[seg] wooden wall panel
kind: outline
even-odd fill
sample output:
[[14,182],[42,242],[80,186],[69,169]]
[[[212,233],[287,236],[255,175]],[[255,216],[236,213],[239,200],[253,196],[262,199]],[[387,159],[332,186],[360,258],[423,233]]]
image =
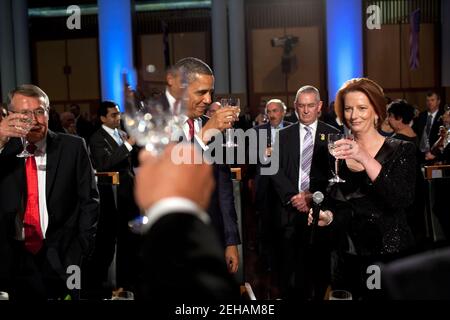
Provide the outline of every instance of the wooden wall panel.
[[98,47],[96,38],[87,38],[83,39],[75,39],[67,41],[67,46],[68,64],[71,68],[71,73],[69,77],[70,99],[75,100],[100,99],[99,75]]
[[207,42],[207,33],[203,32],[187,32],[185,33],[179,33],[171,34],[171,40],[173,61],[175,62],[182,58],[192,56],[200,59],[206,62],[208,61],[207,56],[207,50],[206,46]]
[[[409,69],[409,25],[403,24],[401,25],[382,25],[381,30],[371,30],[367,31],[366,45],[367,75],[385,88],[416,88],[433,87],[437,86],[435,71],[436,66],[435,55],[436,46],[435,41],[434,24],[421,24],[420,39],[420,67],[413,71]],[[401,36],[401,58],[400,55],[400,34]],[[401,84],[400,81],[400,67],[401,69]]]
[[147,34],[139,36],[140,45],[139,46],[140,50],[140,54],[139,61],[141,62],[140,71],[144,68],[149,65],[154,65],[156,68],[156,72],[150,74],[146,72],[143,73],[145,81],[150,81],[165,82],[165,69],[163,41],[163,34]]
[[[272,92],[276,93],[295,92],[302,86],[308,84],[316,86],[320,89],[325,88],[321,82],[321,60],[322,55],[320,46],[321,42],[319,28],[317,27],[300,27],[296,28],[287,28],[285,33],[282,28],[272,29],[256,29],[252,30],[251,35],[252,57],[248,60],[252,64],[253,92],[257,93]],[[299,37],[299,42],[293,49],[292,54],[296,56],[296,65],[288,78],[288,85],[286,90],[284,73],[282,73],[281,64],[283,49],[282,47],[272,47],[270,40],[275,37],[280,37],[285,34],[292,35]]]
[[435,42],[435,28],[434,24],[420,24],[420,66],[417,70],[411,71],[409,68],[409,25],[403,25],[403,30],[402,34],[403,48],[407,49],[403,51],[403,64],[402,68],[403,72],[402,77],[402,87],[418,88],[429,87],[437,87],[435,71],[436,70],[435,51],[437,48]]
[[50,101],[55,100],[67,100],[67,80],[62,68],[65,64],[65,40],[57,40],[55,41],[40,41],[36,42],[36,56],[37,78],[37,85],[43,89],[48,94]]
[[367,37],[366,41],[367,45],[367,76],[386,88],[400,88],[400,59],[399,52],[400,48],[399,39],[399,27],[396,25],[383,25],[381,29],[377,30],[371,30],[367,32]]

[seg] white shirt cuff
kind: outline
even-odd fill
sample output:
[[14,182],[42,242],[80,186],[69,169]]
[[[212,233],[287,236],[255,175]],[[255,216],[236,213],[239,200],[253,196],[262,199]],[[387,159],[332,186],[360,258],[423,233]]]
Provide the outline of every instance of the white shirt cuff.
[[191,214],[196,216],[205,223],[209,223],[210,219],[207,213],[206,213],[201,209],[192,201],[185,198],[177,197],[169,197],[158,201],[150,208],[146,210],[147,221],[144,226],[144,232],[148,231],[151,227],[154,224],[160,219],[165,216],[169,214],[178,213],[184,213]]
[[131,152],[133,148],[127,141],[124,141],[124,143],[129,152]]

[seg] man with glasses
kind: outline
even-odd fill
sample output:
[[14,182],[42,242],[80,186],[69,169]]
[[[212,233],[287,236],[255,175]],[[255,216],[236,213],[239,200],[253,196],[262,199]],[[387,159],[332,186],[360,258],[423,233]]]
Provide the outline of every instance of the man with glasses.
[[[10,92],[8,96],[8,115],[0,123],[0,291],[8,291],[12,300],[34,299],[32,300],[63,299],[69,293],[73,299],[78,297],[82,264],[91,254],[98,216],[98,193],[92,167],[84,140],[76,136],[54,133],[48,129],[49,98],[41,89],[33,85],[22,85]],[[27,139],[27,151],[32,155],[25,158],[16,157],[24,148],[20,138]],[[75,272],[75,282],[66,281]],[[26,121],[31,118],[31,130]]]
[[[316,191],[325,192],[331,174],[327,144],[327,134],[332,133],[338,133],[337,129],[318,120],[322,105],[319,90],[312,86],[304,86],[298,90],[295,100],[296,111],[299,117],[299,122],[280,130],[278,135],[279,141],[273,151],[275,159],[279,158],[279,170],[272,178],[273,185],[279,197],[276,210],[278,218],[277,222],[279,247],[280,257],[273,261],[279,261],[281,289],[283,297],[306,299],[323,299],[329,278],[329,255],[321,243],[322,235],[317,232],[313,248],[309,248],[309,238],[310,230],[307,226],[307,213],[311,207],[311,195]],[[327,228],[323,228],[318,232],[324,232]]]

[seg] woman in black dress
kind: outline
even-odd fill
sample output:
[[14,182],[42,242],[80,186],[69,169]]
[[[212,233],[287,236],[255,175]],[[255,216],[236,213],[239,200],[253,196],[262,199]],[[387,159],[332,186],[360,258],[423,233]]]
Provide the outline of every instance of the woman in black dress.
[[[335,112],[351,131],[355,140],[343,139],[336,142],[335,154],[338,159],[342,159],[339,174],[346,182],[329,185],[327,210],[320,212],[319,226],[330,225],[336,247],[336,257],[334,261],[333,288],[350,290],[356,299],[379,295],[380,290],[368,290],[366,282],[371,274],[367,268],[371,265],[392,260],[408,250],[413,243],[413,238],[407,222],[406,209],[412,204],[414,197],[416,165],[415,148],[413,144],[380,135],[378,129],[386,117],[386,107],[382,88],[371,80],[364,78],[348,80],[339,91],[335,101]],[[377,287],[376,280],[373,284]]]
[[425,227],[426,223],[425,210],[425,196],[427,193],[427,189],[425,180],[421,170],[419,161],[420,157],[419,140],[416,134],[410,125],[414,116],[414,107],[403,100],[395,100],[388,106],[388,120],[395,133],[391,138],[412,142],[416,147],[416,158],[417,162],[416,169],[416,179],[415,198],[413,204],[406,210],[407,214],[408,222],[412,230],[418,250],[423,245],[425,245],[426,235],[426,231]]

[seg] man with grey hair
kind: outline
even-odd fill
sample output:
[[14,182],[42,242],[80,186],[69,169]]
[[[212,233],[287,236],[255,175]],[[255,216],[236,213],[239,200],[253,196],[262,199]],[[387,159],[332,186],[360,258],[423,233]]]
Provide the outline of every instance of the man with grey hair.
[[[8,98],[9,115],[0,121],[0,291],[8,291],[12,300],[33,299],[31,300],[62,299],[69,293],[74,300],[79,294],[80,269],[78,269],[78,285],[68,286],[66,280],[74,270],[67,267],[79,268],[90,256],[95,235],[98,216],[98,193],[92,167],[84,140],[76,136],[51,132],[48,128],[49,99],[41,89],[33,85],[22,85],[10,92]],[[30,157],[18,157],[25,145]],[[31,120],[31,129],[28,130],[27,120]],[[21,138],[28,143],[23,144]]]
[[[313,250],[309,247],[309,238],[310,230],[307,226],[307,214],[311,207],[311,194],[317,191],[325,192],[331,172],[329,164],[329,157],[327,143],[327,134],[332,133],[338,133],[337,129],[318,120],[322,105],[319,90],[312,86],[304,86],[297,91],[295,102],[296,110],[299,117],[299,122],[279,131],[278,149],[274,149],[274,156],[279,158],[279,170],[271,179],[278,195],[277,210],[277,224],[280,248],[276,252],[281,252],[280,267],[282,295],[306,299],[323,299],[329,278],[329,253],[322,242],[322,234],[316,234]],[[319,232],[327,232],[325,228]]]
[[[256,132],[257,142],[255,146],[248,146],[253,149],[253,153],[258,154],[264,149],[264,162],[258,158],[258,163],[254,166],[250,166],[250,175],[254,176],[254,190],[255,194],[254,203],[257,219],[257,232],[258,248],[265,264],[266,270],[271,270],[272,268],[274,253],[274,241],[275,230],[273,228],[276,218],[274,214],[274,205],[277,200],[277,196],[271,181],[270,176],[261,174],[261,169],[270,166],[269,162],[271,158],[272,148],[275,144],[275,138],[279,130],[292,124],[283,120],[286,111],[286,107],[283,101],[279,99],[271,99],[265,105],[265,113],[270,122],[253,127]],[[256,150],[252,148],[256,146]]]
[[72,112],[64,112],[60,114],[60,117],[61,125],[65,133],[69,134],[78,135],[77,132],[75,122],[75,117]]

